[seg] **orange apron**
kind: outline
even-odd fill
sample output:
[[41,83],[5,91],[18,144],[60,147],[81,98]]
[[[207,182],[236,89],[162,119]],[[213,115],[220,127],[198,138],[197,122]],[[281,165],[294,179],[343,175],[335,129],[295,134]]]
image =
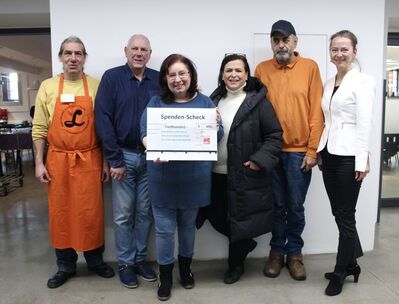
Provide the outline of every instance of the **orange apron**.
[[72,248],[78,251],[88,251],[104,245],[104,218],[103,197],[101,177],[102,171],[102,154],[95,134],[93,101],[89,94],[86,76],[83,74],[83,80],[85,96],[75,96],[75,102],[61,102],[61,96],[63,89],[64,77],[61,75],[53,119],[48,132],[49,148],[46,161],[46,166],[51,178],[48,189],[49,219],[50,238],[53,247],[59,249]]

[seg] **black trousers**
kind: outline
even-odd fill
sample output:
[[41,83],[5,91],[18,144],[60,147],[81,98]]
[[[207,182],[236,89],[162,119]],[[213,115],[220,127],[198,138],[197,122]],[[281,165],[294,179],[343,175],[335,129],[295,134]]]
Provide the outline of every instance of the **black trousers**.
[[228,208],[227,185],[227,174],[219,174],[213,173],[212,176],[211,205],[201,209],[200,211],[201,215],[208,219],[215,230],[229,238],[229,252],[228,263],[230,267],[242,265],[249,251],[250,246],[255,242],[251,239],[245,239],[234,242],[230,242],[230,228],[228,218]]
[[[76,271],[76,264],[78,257],[76,251],[72,248],[67,248],[65,249],[55,249],[55,254],[56,254],[58,270],[63,271],[68,273],[72,273]],[[99,265],[103,263],[103,259],[104,245],[103,245],[95,249],[83,252],[86,262],[89,267],[94,267]]]
[[342,156],[330,154],[326,148],[321,152],[322,160],[322,170],[325,187],[330,201],[332,213],[335,219],[339,232],[339,240],[335,271],[338,272],[343,272],[348,265],[355,264],[357,258],[363,255],[362,249],[356,227],[356,221],[355,217],[357,201],[361,185],[361,181],[355,181],[355,156]]

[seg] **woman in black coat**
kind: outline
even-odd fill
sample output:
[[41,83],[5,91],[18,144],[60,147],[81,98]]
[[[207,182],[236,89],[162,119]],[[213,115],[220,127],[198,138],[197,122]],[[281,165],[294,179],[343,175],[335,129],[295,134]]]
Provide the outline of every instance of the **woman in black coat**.
[[257,246],[253,238],[271,231],[273,226],[273,193],[271,187],[271,170],[277,164],[280,152],[282,131],[271,103],[265,99],[267,89],[257,78],[251,77],[248,63],[244,55],[238,54],[231,54],[224,58],[221,65],[218,81],[218,88],[212,93],[211,98],[218,107],[224,126],[224,138],[218,143],[218,160],[213,167],[212,182],[212,204],[208,207],[202,209],[199,215],[197,223],[200,227],[204,220],[208,219],[216,230],[229,238],[229,254],[228,261],[229,267],[224,277],[224,283],[231,284],[239,280],[244,271],[244,261],[247,255]]

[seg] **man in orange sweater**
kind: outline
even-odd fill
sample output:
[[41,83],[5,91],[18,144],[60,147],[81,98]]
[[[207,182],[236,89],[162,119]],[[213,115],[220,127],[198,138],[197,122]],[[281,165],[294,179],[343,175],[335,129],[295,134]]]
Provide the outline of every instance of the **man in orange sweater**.
[[264,268],[264,275],[270,277],[277,277],[284,265],[286,256],[286,264],[292,277],[296,280],[306,280],[306,272],[302,257],[303,240],[301,236],[305,225],[304,202],[311,178],[311,168],[317,164],[317,155],[316,151],[323,128],[323,119],[321,107],[322,85],[319,69],[315,61],[300,56],[295,50],[298,40],[295,29],[289,21],[280,20],[273,24],[271,31],[271,45],[275,58],[261,62],[256,68],[255,74],[264,84],[268,90],[267,96],[273,105],[283,130],[283,146],[279,164],[273,171],[272,185],[275,196],[275,223],[270,243],[271,249],[268,260]]

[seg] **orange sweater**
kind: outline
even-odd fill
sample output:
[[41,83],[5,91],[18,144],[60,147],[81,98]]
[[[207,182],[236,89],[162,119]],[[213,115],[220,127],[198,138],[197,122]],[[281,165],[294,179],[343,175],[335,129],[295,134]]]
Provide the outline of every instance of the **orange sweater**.
[[321,106],[322,92],[323,88],[319,70],[315,61],[301,57],[296,51],[293,62],[285,66],[281,65],[274,59],[264,61],[257,65],[255,72],[255,77],[259,78],[268,89],[267,97],[273,105],[283,130],[283,146],[282,151],[287,152],[306,152],[307,156],[317,157],[317,149],[324,124]]

